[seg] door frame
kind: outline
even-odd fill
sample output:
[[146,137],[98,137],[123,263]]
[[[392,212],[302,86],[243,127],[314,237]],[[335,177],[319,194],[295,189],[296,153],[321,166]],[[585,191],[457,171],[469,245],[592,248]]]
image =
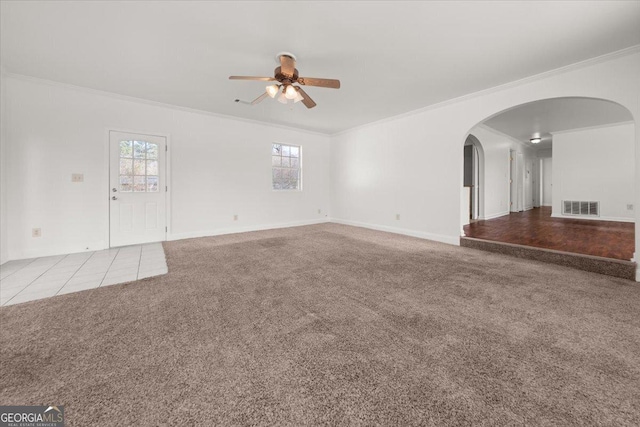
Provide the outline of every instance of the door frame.
[[104,166],[103,186],[105,193],[103,211],[106,212],[106,232],[105,239],[106,245],[105,249],[111,248],[111,236],[110,229],[111,225],[110,218],[110,201],[111,194],[110,171],[111,152],[110,151],[110,133],[114,132],[134,134],[145,136],[153,136],[165,138],[166,143],[165,162],[165,172],[166,176],[165,180],[167,187],[165,194],[165,208],[166,228],[164,241],[170,241],[169,237],[171,233],[171,193],[172,189],[171,172],[171,151],[170,147],[171,143],[171,139],[170,134],[166,134],[161,132],[133,130],[114,126],[105,128],[104,141],[105,139],[104,147],[105,159]]

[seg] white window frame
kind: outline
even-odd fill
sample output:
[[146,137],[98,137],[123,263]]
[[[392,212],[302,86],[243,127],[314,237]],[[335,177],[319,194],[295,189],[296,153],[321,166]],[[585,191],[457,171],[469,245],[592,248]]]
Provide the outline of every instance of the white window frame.
[[[302,150],[302,146],[288,143],[272,142],[270,147],[271,171],[271,187],[272,191],[277,192],[301,192],[303,189],[303,171]],[[278,189],[274,188],[273,173],[274,169],[278,168],[283,169],[294,169],[292,168],[274,166],[272,158],[273,158],[273,145],[280,145],[281,147],[285,146],[298,148],[298,158],[299,164],[297,169],[299,171],[298,188],[294,189]]]

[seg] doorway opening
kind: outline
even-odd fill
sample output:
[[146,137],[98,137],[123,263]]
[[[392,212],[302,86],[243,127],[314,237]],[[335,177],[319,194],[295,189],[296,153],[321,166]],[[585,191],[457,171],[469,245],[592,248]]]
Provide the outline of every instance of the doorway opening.
[[472,134],[469,134],[466,139],[463,151],[464,165],[463,179],[462,198],[463,208],[461,212],[461,216],[463,225],[467,225],[471,222],[484,218],[484,151],[478,138]]

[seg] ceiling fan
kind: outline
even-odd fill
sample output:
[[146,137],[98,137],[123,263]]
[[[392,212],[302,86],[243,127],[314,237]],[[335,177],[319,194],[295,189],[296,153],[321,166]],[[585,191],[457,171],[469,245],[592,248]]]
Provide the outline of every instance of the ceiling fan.
[[296,63],[296,56],[288,52],[282,52],[277,55],[276,59],[281,65],[274,70],[274,77],[236,76],[230,76],[229,79],[234,80],[243,80],[274,81],[278,82],[266,87],[266,91],[250,103],[254,105],[268,97],[275,98],[279,91],[278,101],[285,104],[290,100],[294,102],[302,101],[307,108],[312,108],[317,105],[311,98],[299,85],[308,86],[313,86],[338,89],[340,88],[340,81],[335,79],[299,77],[298,71],[295,67]]

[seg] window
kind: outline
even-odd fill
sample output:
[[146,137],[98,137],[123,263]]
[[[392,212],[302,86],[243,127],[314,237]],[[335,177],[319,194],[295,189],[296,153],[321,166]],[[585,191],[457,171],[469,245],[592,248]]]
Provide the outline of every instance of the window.
[[158,192],[158,144],[141,141],[129,141],[120,141],[120,159],[119,180],[121,192]]
[[301,147],[281,144],[272,144],[272,188],[275,190],[301,190]]

